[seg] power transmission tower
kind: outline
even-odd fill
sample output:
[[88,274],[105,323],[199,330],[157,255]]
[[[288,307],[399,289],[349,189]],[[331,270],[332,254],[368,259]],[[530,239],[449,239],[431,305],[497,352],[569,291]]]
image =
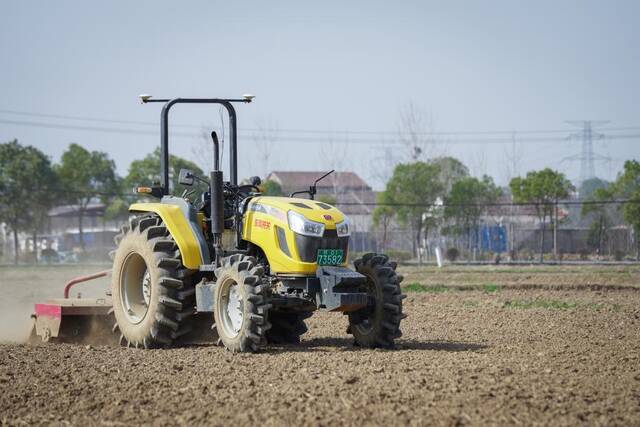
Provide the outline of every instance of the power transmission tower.
[[580,184],[589,179],[596,177],[595,166],[595,161],[611,161],[609,157],[594,152],[593,145],[594,140],[600,140],[605,138],[605,135],[594,131],[592,127],[608,123],[608,121],[597,121],[588,120],[584,121],[568,121],[565,123],[581,127],[581,131],[569,135],[567,139],[582,139],[581,152],[577,154],[563,158],[562,162],[580,160],[580,173],[579,182]]

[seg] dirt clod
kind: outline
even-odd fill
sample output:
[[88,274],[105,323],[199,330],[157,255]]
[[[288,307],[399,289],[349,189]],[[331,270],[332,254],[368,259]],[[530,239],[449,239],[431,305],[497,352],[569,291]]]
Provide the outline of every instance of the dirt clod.
[[353,376],[351,377],[350,377],[345,380],[345,384],[354,384],[358,381],[358,377]]

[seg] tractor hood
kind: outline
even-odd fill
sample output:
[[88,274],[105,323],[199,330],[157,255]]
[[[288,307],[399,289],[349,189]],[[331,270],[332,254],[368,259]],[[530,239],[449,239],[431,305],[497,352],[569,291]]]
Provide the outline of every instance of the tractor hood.
[[326,229],[335,229],[337,225],[345,220],[345,215],[335,207],[320,201],[300,198],[261,196],[252,198],[248,206],[250,210],[260,210],[260,206],[264,206],[267,214],[276,218],[286,223],[286,219],[288,211],[293,211],[299,213],[309,220],[324,224]]
[[261,248],[268,260],[272,273],[279,273],[316,276],[318,251],[329,251],[342,257],[332,265],[346,266],[347,262],[349,235],[349,223],[344,214],[334,207],[320,201],[298,198],[259,196],[250,200],[244,214],[243,223],[243,239]]

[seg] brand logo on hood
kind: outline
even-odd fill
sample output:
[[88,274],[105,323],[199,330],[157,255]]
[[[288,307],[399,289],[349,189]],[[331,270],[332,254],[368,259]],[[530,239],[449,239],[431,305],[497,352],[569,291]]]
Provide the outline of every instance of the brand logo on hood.
[[328,214],[323,214],[323,218],[326,220],[333,220],[332,216]]

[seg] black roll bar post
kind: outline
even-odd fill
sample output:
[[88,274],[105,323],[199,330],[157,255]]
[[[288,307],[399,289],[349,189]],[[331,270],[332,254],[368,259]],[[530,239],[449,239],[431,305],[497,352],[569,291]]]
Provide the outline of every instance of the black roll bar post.
[[161,154],[160,158],[161,174],[161,183],[163,195],[169,195],[169,141],[169,112],[173,105],[181,103],[190,104],[218,104],[224,106],[227,111],[229,119],[230,151],[230,183],[237,186],[237,124],[236,111],[231,103],[250,103],[254,97],[250,95],[246,95],[241,99],[199,98],[152,99],[149,95],[141,95],[142,103],[156,102],[160,102],[164,103],[161,113]]

